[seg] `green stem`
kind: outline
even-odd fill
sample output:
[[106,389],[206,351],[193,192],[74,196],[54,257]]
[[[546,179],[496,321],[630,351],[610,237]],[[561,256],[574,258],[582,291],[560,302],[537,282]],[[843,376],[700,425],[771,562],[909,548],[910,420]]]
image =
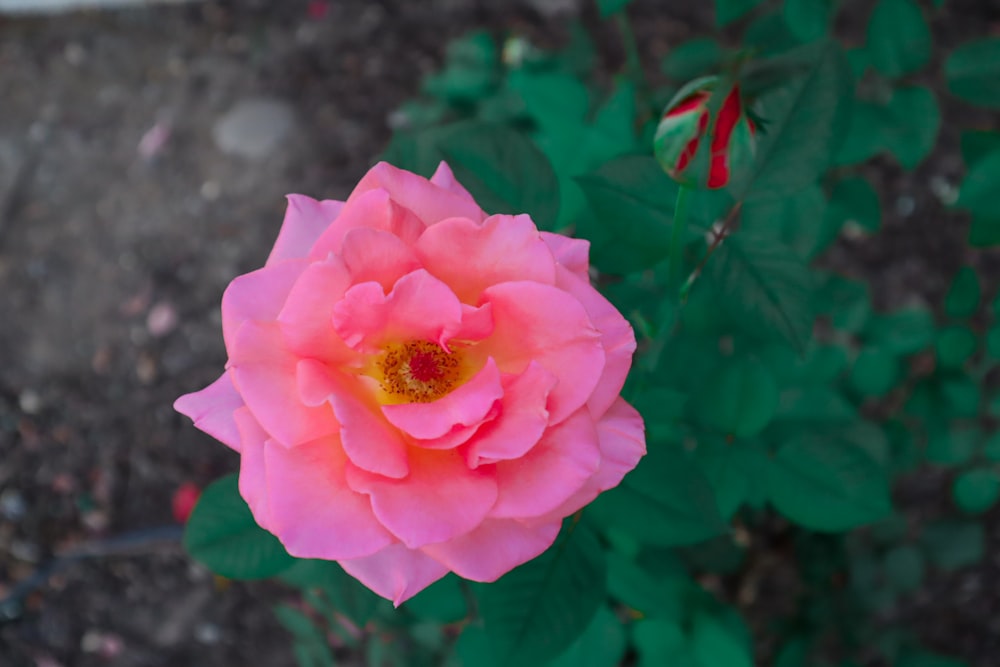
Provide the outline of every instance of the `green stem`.
[[683,257],[683,252],[687,221],[688,203],[690,190],[687,186],[681,185],[678,191],[673,218],[668,268],[669,284],[672,288],[679,288]]

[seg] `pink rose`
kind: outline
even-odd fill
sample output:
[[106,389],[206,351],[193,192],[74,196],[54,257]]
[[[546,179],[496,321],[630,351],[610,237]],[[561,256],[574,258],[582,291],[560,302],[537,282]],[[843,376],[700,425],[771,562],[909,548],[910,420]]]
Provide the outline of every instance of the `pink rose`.
[[344,203],[291,195],[284,223],[264,268],[233,279],[222,299],[223,333],[229,357],[225,374],[204,390],[178,398],[174,408],[193,419],[196,426],[241,453],[239,489],[259,524],[277,536],[292,556],[333,560],[377,593],[399,604],[450,571],[476,581],[492,581],[551,546],[564,519],[619,482],[645,452],[643,424],[638,412],[619,397],[636,344],[630,325],[588,282],[588,242],[538,230],[528,215],[486,215],[443,162],[430,180],[381,162],[370,170]]

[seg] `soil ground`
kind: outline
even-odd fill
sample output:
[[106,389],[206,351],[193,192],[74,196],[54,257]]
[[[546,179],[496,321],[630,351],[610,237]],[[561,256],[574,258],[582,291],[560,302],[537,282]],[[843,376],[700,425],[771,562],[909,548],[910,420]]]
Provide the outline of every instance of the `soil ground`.
[[[561,5],[593,22],[593,9],[578,2],[535,0],[531,5],[480,0],[269,2],[247,0],[0,20],[0,600],[55,555],[98,540],[103,552],[44,578],[22,604],[0,609],[0,666],[131,667],[293,665],[287,639],[269,609],[285,592],[271,584],[221,584],[187,558],[175,541],[151,529],[172,524],[171,497],[188,480],[202,486],[237,467],[237,456],[199,432],[170,408],[175,397],[213,381],[225,361],[218,310],[220,295],[231,278],[261,265],[278,228],[287,192],[342,199],[385,146],[392,111],[418,91],[420,78],[439,66],[447,41],[474,27],[528,31],[544,40],[560,40],[568,21],[538,9]],[[961,223],[943,225],[943,209],[929,193],[930,178],[957,179],[961,171],[954,131],[935,160],[911,174],[877,164],[887,216],[881,235],[837,247],[832,260],[840,270],[870,279],[883,306],[915,298],[937,300],[960,262],[990,263],[986,255],[967,256]],[[930,644],[986,667],[1000,651],[997,561],[949,579],[933,579],[907,612]],[[710,25],[706,3],[665,10],[654,1],[635,5],[641,47],[651,69],[670,46]],[[945,41],[983,33],[982,22],[999,19],[987,4],[947,0],[955,22],[945,24]],[[239,126],[233,110],[262,99],[279,118],[267,128]],[[944,489],[932,480],[916,493],[915,507],[936,506]],[[258,147],[253,153],[236,154],[221,135],[229,130]],[[614,33],[603,28],[609,68],[621,59]],[[995,519],[991,554],[1000,553]],[[896,205],[904,196],[916,199],[915,207]],[[975,121],[997,128],[995,117]],[[125,543],[99,540],[125,535]]]

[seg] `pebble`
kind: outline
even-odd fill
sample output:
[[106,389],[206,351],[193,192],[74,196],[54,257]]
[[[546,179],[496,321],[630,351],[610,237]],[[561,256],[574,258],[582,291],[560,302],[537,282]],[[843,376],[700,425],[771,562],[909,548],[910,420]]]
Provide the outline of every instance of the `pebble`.
[[175,329],[178,323],[179,319],[177,311],[170,303],[161,301],[155,304],[149,311],[146,322],[147,328],[151,336],[155,338],[165,336]]
[[43,401],[39,393],[32,389],[25,389],[20,394],[18,398],[19,406],[22,411],[27,414],[34,415],[39,413],[43,406]]
[[17,521],[25,516],[27,509],[27,504],[19,491],[11,488],[4,491],[0,496],[0,513],[6,518],[12,521]]
[[221,632],[218,626],[212,623],[205,622],[197,625],[194,631],[195,639],[200,643],[209,645],[218,643],[221,638]]
[[238,102],[215,123],[212,133],[216,145],[223,153],[252,160],[261,160],[272,154],[289,134],[294,125],[294,114],[290,105],[280,100],[268,98],[248,98]]

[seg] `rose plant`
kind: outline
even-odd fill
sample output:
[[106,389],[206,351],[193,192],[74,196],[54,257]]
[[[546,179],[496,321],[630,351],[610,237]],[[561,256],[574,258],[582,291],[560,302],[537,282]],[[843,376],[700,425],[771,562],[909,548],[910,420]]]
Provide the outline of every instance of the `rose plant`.
[[[186,526],[187,550],[218,574],[239,580],[276,576],[294,589],[276,609],[303,667],[334,665],[337,651],[363,652],[366,664],[555,667],[681,664],[705,667],[959,663],[924,650],[916,633],[884,625],[933,572],[955,570],[981,560],[989,543],[981,521],[1000,500],[999,396],[984,379],[1000,354],[1000,326],[976,265],[960,269],[940,308],[910,306],[880,313],[866,284],[836,274],[845,254],[880,228],[883,198],[869,180],[891,159],[908,171],[930,155],[942,120],[922,66],[941,61],[950,92],[960,100],[994,108],[988,57],[998,40],[982,40],[932,59],[925,10],[909,0],[881,0],[871,15],[863,50],[856,35],[842,45],[836,7],[824,2],[713,2],[720,25],[750,12],[739,47],[702,37],[671,47],[661,67],[667,81],[648,76],[630,28],[628,0],[596,1],[622,37],[625,65],[613,80],[593,68],[600,56],[580,33],[563,52],[544,51],[516,37],[498,45],[491,33],[476,32],[450,45],[446,63],[394,117],[398,129],[379,163],[342,203],[290,196],[285,222],[264,268],[234,279],[222,300],[227,371],[208,388],[177,400],[177,408],[240,455],[240,471],[206,487]],[[999,135],[982,129],[961,135],[967,171],[948,216],[970,215],[972,245],[1000,244],[993,193],[1000,168]],[[952,477],[949,493],[959,515],[930,518],[893,484],[929,465]],[[762,562],[788,575],[767,623],[745,623],[744,613],[759,615]],[[813,267],[845,228],[851,241]]]
[[291,195],[279,236],[264,267],[233,279],[222,299],[223,333],[229,357],[224,374],[207,388],[180,398],[174,405],[200,428],[240,453],[239,490],[258,524],[275,535],[293,557],[335,560],[373,590],[398,605],[450,571],[472,580],[490,581],[545,551],[556,539],[562,520],[620,481],[645,452],[643,421],[620,396],[636,344],[630,324],[589,282],[588,242],[538,230],[528,215],[486,215],[443,162],[430,180],[381,162],[368,172],[344,203]]

